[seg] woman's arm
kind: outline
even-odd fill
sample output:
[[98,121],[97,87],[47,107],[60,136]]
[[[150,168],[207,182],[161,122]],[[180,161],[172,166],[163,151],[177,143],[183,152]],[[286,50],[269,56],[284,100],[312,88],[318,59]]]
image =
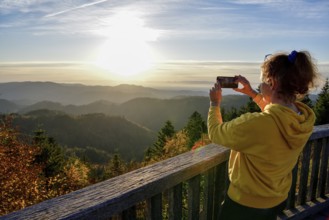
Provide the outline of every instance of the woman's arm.
[[235,91],[240,92],[247,95],[252,98],[255,103],[259,106],[262,111],[263,111],[265,107],[268,103],[264,100],[262,94],[261,94],[254,90],[252,88],[249,81],[244,77],[240,75],[238,76],[236,76],[236,82],[240,83],[244,86],[241,88],[234,88]]

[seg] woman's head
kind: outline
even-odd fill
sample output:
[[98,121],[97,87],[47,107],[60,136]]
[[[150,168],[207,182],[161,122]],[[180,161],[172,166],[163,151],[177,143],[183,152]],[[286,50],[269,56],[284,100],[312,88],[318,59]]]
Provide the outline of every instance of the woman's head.
[[261,78],[262,82],[271,85],[274,81],[275,85],[275,90],[278,96],[286,102],[290,101],[294,101],[298,95],[304,95],[308,93],[309,89],[315,86],[315,82],[318,77],[318,72],[316,66],[313,61],[311,55],[306,51],[302,51],[298,52],[294,51],[289,54],[279,53],[270,56],[266,59],[261,67],[262,73]]

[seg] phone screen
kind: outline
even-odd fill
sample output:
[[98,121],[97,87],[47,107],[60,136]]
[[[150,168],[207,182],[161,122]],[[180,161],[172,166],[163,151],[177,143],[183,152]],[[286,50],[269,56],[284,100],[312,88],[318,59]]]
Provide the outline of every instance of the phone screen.
[[236,88],[238,87],[238,83],[235,83],[236,78],[234,77],[227,77],[223,76],[219,76],[218,75],[217,80],[220,84],[222,88]]

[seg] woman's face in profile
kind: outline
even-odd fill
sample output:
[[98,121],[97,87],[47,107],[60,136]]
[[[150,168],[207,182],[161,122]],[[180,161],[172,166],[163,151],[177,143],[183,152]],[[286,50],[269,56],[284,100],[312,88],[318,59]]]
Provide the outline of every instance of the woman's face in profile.
[[272,92],[270,86],[266,83],[262,82],[260,85],[260,89],[261,93],[266,101],[269,102],[271,102],[271,96]]

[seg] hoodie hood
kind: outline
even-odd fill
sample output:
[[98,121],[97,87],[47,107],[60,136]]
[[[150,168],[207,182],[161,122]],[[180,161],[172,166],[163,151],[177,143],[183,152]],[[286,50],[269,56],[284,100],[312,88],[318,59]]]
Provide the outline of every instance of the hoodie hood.
[[309,137],[312,133],[315,120],[315,115],[312,109],[305,104],[300,102],[295,102],[296,107],[298,108],[300,112],[299,114],[288,108],[278,104],[270,104],[265,107],[264,112],[269,112],[273,118],[280,130],[282,135],[290,148],[295,149],[305,145]]

